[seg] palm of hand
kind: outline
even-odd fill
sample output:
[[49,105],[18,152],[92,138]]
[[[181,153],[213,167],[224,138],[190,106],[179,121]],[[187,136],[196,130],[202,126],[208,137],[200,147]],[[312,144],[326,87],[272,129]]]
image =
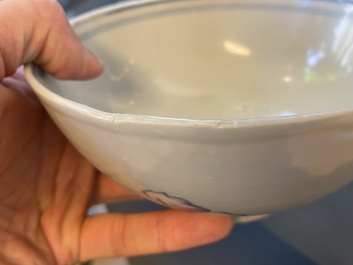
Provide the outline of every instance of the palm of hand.
[[80,239],[82,231],[83,222],[87,208],[94,200],[93,188],[96,184],[100,175],[68,142],[51,121],[39,103],[23,81],[12,78],[5,80],[6,86],[0,86],[0,128],[0,139],[9,139],[0,145],[0,239],[0,248],[11,255],[3,259],[13,260],[20,264],[30,263],[28,257],[35,260],[42,259],[43,264],[69,264],[80,260]]

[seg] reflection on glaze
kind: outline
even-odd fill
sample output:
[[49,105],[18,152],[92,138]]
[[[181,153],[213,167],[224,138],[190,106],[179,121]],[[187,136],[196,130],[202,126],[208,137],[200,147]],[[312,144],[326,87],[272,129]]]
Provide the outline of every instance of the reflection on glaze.
[[308,48],[307,53],[307,64],[305,70],[305,74],[303,78],[306,83],[335,82],[335,81],[348,76],[352,71],[353,47],[352,43],[353,43],[352,14],[352,9],[345,9],[345,13],[339,18],[338,18],[333,30],[329,31],[325,34],[332,38],[323,39],[314,46]]
[[225,41],[224,44],[225,50],[235,55],[241,56],[245,56],[246,57],[251,55],[252,53],[251,49],[245,46],[235,42],[229,41]]

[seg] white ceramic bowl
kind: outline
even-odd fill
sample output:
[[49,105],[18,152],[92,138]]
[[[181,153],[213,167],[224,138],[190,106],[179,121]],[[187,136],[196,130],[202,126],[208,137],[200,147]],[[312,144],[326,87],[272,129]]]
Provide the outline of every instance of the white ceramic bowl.
[[53,119],[72,142],[96,167],[123,185],[146,198],[171,207],[243,215],[269,213],[298,206],[323,197],[353,180],[353,4],[331,1],[271,0],[179,0],[138,2],[120,4],[97,10],[76,19],[71,23],[82,41],[106,63],[105,73],[96,80],[84,82],[58,81],[34,66],[26,67],[26,73],[28,80]]

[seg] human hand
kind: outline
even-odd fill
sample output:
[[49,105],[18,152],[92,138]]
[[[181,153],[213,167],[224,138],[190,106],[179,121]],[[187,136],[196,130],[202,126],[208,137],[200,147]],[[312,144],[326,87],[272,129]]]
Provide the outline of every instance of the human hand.
[[171,210],[148,213],[138,213],[132,214],[112,213],[86,217],[87,209],[93,204],[136,199],[136,197],[99,172],[74,149],[53,123],[26,82],[19,67],[25,63],[34,62],[58,78],[83,79],[92,78],[100,74],[103,67],[92,54],[85,50],[69,27],[63,11],[55,0],[0,0],[0,264],[68,265],[92,259],[146,254],[184,249],[212,242],[225,236],[232,227],[231,219],[225,216],[194,213]]

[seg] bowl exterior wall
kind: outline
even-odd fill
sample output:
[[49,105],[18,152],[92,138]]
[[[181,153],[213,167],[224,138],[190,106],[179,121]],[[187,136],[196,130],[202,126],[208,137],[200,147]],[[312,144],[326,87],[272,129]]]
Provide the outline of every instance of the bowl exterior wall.
[[69,111],[54,103],[44,99],[43,103],[56,123],[77,148],[83,154],[99,169],[127,188],[153,201],[173,208],[228,213],[236,215],[248,215],[274,212],[298,206],[318,199],[336,190],[350,182],[353,178],[353,114],[348,113],[344,115],[314,121],[310,120],[273,126],[260,126],[256,128],[238,126],[226,127],[221,126],[212,128],[200,126],[195,122],[195,126],[170,126],[166,124],[141,124],[125,119],[104,120],[82,113]]

